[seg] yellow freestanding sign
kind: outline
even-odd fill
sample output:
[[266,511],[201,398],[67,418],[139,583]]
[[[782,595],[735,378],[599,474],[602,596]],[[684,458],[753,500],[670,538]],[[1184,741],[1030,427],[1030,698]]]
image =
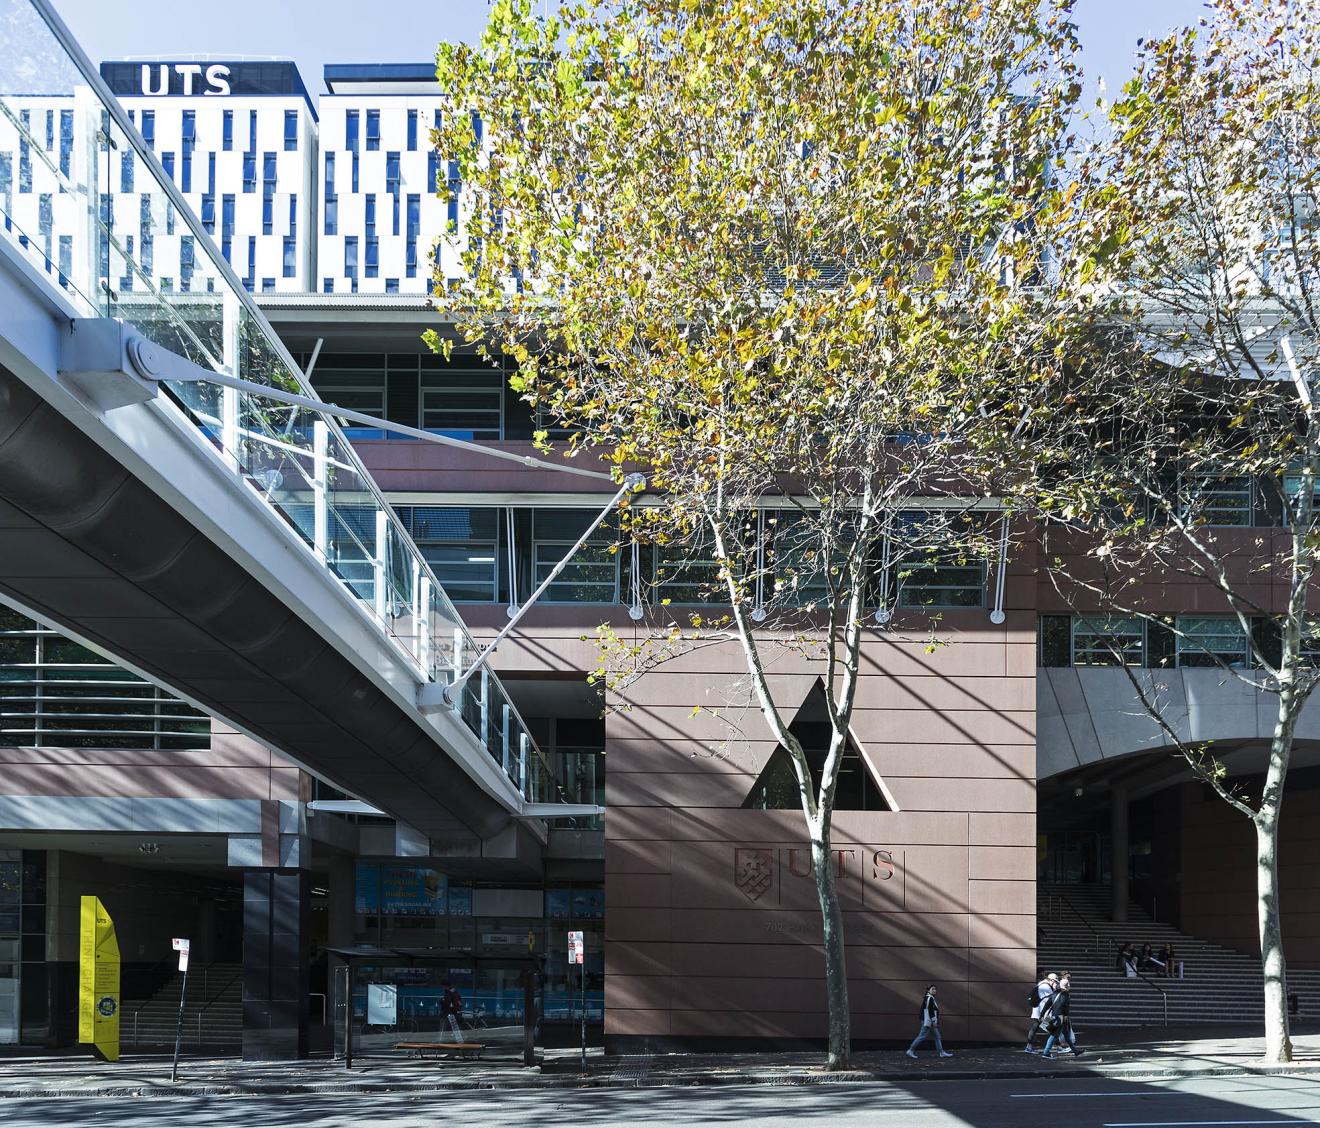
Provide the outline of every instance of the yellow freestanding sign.
[[81,900],[79,1024],[79,1042],[91,1044],[98,1055],[108,1061],[118,1061],[120,1048],[119,1017],[120,991],[120,957],[113,920],[96,896],[83,896]]

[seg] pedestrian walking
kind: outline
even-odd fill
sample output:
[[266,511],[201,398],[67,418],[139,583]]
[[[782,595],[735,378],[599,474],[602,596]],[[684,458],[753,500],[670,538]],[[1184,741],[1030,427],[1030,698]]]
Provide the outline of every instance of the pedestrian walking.
[[954,1055],[945,1050],[942,1044],[939,1020],[939,1009],[936,997],[937,993],[937,986],[931,983],[926,990],[921,1007],[921,1028],[906,1052],[910,1058],[917,1059],[916,1049],[926,1038],[933,1035],[938,1057],[947,1058]]
[[1051,998],[1047,1008],[1042,1017],[1042,1025],[1048,1031],[1049,1035],[1041,1056],[1048,1061],[1053,1059],[1052,1050],[1056,1042],[1066,1042],[1074,1055],[1078,1057],[1083,1056],[1084,1051],[1078,1049],[1070,1018],[1070,976],[1066,971],[1061,974],[1058,986]]
[[1040,980],[1031,991],[1030,1000],[1032,1004],[1031,1020],[1023,1052],[1032,1053],[1038,1052],[1032,1046],[1034,1036],[1042,1029],[1041,1020],[1059,981],[1059,976],[1055,973],[1049,973]]

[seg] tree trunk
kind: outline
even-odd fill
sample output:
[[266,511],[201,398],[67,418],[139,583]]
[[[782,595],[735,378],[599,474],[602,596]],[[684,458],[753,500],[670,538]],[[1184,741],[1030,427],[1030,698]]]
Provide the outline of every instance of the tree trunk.
[[830,846],[828,821],[818,818],[810,823],[813,870],[822,917],[828,1016],[828,1048],[827,1071],[849,1069],[850,1041],[850,1016],[843,921],[838,899],[834,861]]
[[1271,1062],[1288,1062],[1292,1060],[1292,1047],[1289,1031],[1286,970],[1281,927],[1277,865],[1278,813],[1276,807],[1266,807],[1256,816],[1259,932],[1264,986],[1265,1047],[1264,1060]]

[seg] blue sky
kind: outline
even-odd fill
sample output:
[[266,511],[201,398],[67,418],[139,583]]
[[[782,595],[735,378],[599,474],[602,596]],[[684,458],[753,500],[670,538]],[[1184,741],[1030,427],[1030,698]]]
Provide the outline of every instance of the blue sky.
[[[294,58],[312,95],[322,93],[321,70],[325,63],[429,61],[439,39],[470,40],[479,36],[488,12],[488,0],[306,0],[52,0],[56,8],[94,61],[131,55],[269,55]],[[1088,74],[1104,76],[1112,93],[1124,79],[1136,40],[1197,19],[1204,10],[1203,0],[1077,0],[1076,17],[1086,51]]]

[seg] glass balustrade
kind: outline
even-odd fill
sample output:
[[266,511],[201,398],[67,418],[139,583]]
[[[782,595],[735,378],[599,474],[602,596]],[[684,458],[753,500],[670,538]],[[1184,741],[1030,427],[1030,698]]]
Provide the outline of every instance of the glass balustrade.
[[[119,318],[154,342],[206,368],[308,396],[316,395],[210,236],[50,7],[39,0],[0,0],[0,224],[10,245],[65,298],[77,315]],[[214,447],[223,466],[263,500],[426,679],[444,682],[469,665],[479,649],[406,529],[380,493],[337,424],[318,413],[210,383],[167,383],[168,395]],[[539,803],[563,800],[555,776],[498,678],[482,669],[458,691],[457,715],[526,799]],[[179,264],[166,276],[162,262]]]

